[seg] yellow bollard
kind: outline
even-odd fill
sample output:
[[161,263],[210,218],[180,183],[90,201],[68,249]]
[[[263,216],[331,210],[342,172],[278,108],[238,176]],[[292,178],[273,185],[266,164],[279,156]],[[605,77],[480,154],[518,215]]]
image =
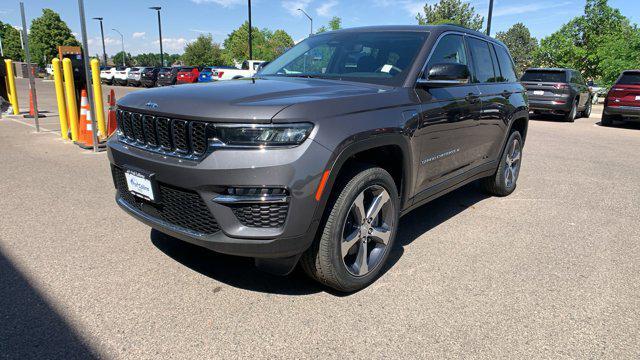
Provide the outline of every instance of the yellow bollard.
[[55,89],[57,101],[59,115],[60,127],[61,134],[63,139],[67,140],[69,139],[68,132],[68,122],[64,91],[63,77],[60,65],[60,61],[57,57],[52,60],[52,65],[55,85]]
[[8,93],[9,99],[8,99],[12,106],[14,115],[19,115],[19,107],[16,89],[15,84],[15,76],[13,70],[12,60],[8,59],[5,59],[5,62],[7,70],[8,89]]
[[95,59],[91,59],[91,69],[92,75],[94,102],[94,108],[96,115],[96,119],[99,132],[98,134],[98,138],[103,139],[107,137],[104,114],[103,96],[100,78],[100,67],[99,60]]
[[69,122],[71,130],[72,140],[75,141],[78,139],[78,110],[75,91],[75,87],[73,74],[71,61],[68,57],[63,60],[63,69],[65,85],[67,105],[68,117]]

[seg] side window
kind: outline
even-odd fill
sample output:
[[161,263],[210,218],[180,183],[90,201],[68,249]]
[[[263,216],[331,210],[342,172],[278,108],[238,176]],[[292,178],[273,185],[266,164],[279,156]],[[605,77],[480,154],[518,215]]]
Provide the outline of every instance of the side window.
[[493,67],[495,75],[495,79],[494,82],[504,82],[505,80],[501,75],[499,67],[497,58],[494,47],[491,45],[489,45]]
[[499,65],[503,81],[510,82],[518,82],[517,77],[514,68],[513,62],[510,56],[505,48],[501,46],[494,46],[498,60]]
[[474,64],[476,81],[482,83],[491,82],[495,82],[496,80],[489,44],[485,41],[471,37],[467,38],[472,59]]
[[434,64],[445,63],[457,63],[467,65],[467,61],[463,38],[461,35],[455,35],[446,35],[440,39],[433,52],[427,64],[426,68],[427,72]]

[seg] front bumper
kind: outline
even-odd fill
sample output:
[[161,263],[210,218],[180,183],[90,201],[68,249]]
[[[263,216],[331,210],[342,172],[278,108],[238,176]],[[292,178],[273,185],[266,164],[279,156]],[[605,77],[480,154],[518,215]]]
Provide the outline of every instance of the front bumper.
[[[165,220],[150,208],[147,212],[145,206],[163,206],[161,197],[158,205],[150,204],[139,206],[128,201],[126,197],[117,190],[116,201],[123,209],[144,223],[170,236],[226,254],[259,258],[280,258],[298,255],[311,245],[319,220],[317,214],[318,203],[315,199],[315,193],[323,171],[331,155],[330,151],[309,139],[298,147],[286,149],[262,150],[217,150],[198,162],[164,155],[147,151],[122,143],[114,137],[107,143],[110,162],[119,169],[131,169],[151,175],[156,183],[197,194],[208,211],[217,223],[219,230],[212,233],[199,232]],[[255,227],[240,219],[232,205],[217,202],[213,200],[229,187],[281,187],[287,189],[290,197],[284,223],[277,227]],[[183,216],[189,216],[188,209]]]
[[640,107],[630,106],[606,106],[603,111],[604,115],[611,116],[619,116],[625,118],[625,120],[631,120],[640,121]]

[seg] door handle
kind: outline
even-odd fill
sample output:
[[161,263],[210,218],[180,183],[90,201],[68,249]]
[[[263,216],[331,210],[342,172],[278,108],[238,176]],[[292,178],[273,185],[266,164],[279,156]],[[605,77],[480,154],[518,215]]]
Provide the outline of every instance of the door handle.
[[468,102],[474,104],[479,102],[480,101],[480,97],[479,96],[472,93],[469,93],[465,98]]

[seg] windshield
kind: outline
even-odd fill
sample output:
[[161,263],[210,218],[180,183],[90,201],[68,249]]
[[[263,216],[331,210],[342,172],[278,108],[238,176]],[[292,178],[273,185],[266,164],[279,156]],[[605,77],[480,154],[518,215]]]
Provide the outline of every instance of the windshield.
[[566,72],[562,71],[549,71],[527,70],[523,75],[521,80],[526,82],[529,81],[546,82],[550,82],[561,83],[566,82]]
[[401,86],[408,73],[409,69],[428,35],[426,32],[395,31],[386,32],[340,32],[317,35],[303,41],[263,68],[260,76],[306,77],[348,80],[395,86]]
[[617,83],[617,84],[628,85],[640,85],[640,72],[624,72],[619,79]]

